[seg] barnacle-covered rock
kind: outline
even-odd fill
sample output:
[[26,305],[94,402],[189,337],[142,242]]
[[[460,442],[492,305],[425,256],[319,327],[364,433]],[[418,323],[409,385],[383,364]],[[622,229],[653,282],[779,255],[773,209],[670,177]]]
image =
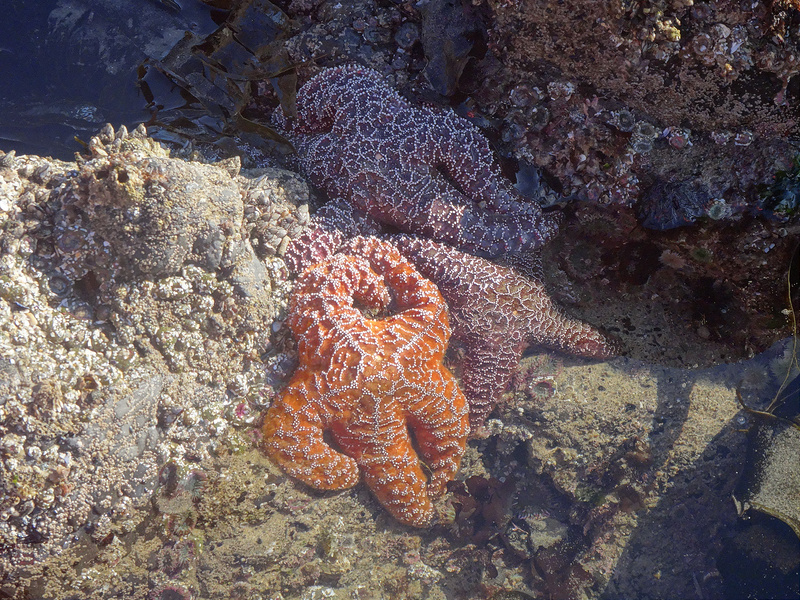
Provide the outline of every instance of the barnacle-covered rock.
[[[699,5],[695,3],[648,0],[628,6],[595,1],[572,0],[565,2],[544,2],[498,3],[495,13],[495,27],[490,33],[493,43],[500,47],[514,37],[502,59],[506,64],[525,67],[544,59],[552,63],[551,68],[570,81],[591,84],[599,95],[615,97],[667,124],[687,121],[701,129],[728,127],[755,126],[768,138],[796,127],[790,105],[791,81],[800,71],[796,33],[791,23],[792,7],[770,2],[755,2],[751,5]],[[585,18],[575,19],[580,12]]]
[[236,180],[240,167],[238,157],[213,165],[170,158],[169,152],[151,139],[138,135],[128,137],[117,135],[108,146],[101,146],[102,137],[93,138],[89,146],[94,158],[82,164],[77,182],[76,206],[86,213],[95,231],[111,244],[115,255],[122,266],[133,274],[155,278],[175,274],[187,262],[192,262],[208,270],[233,267],[238,261],[249,262],[252,252],[242,239],[240,230],[244,209],[241,193]]
[[[493,2],[489,31],[491,58],[475,78],[479,90],[471,95],[486,113],[514,119],[524,130],[507,141],[506,150],[542,169],[560,182],[562,193],[603,204],[634,205],[646,194],[648,182],[658,179],[676,183],[694,178],[714,198],[726,199],[725,220],[741,220],[742,213],[761,215],[760,190],[771,184],[774,175],[788,169],[796,152],[789,141],[799,133],[796,111],[800,59],[796,3],[760,0],[749,4],[654,0],[614,3],[591,0],[521,0],[517,2]],[[513,116],[520,107],[510,93],[522,85],[551,93],[540,97],[537,110],[547,110],[552,117],[547,127],[541,130],[530,108],[524,107],[526,120],[520,121]],[[651,209],[668,213],[674,210],[669,204]],[[786,222],[790,216],[779,212],[776,216]]]
[[[252,426],[255,410],[272,392],[261,361],[271,347],[272,323],[289,295],[278,243],[259,260],[250,243],[252,228],[244,213],[257,204],[262,218],[261,239],[282,240],[281,225],[302,222],[304,190],[282,171],[240,173],[236,160],[215,164],[178,160],[146,136],[143,126],[131,133],[108,126],[89,143],[88,153],[73,164],[34,156],[0,155],[0,373],[0,582],[3,592],[22,590],[48,564],[42,559],[82,544],[98,544],[135,528],[145,515],[161,463],[172,460],[183,466],[187,455],[201,460],[225,443],[237,447],[249,442],[238,430]],[[258,202],[267,193],[273,194],[269,202]]]
[[290,240],[298,237],[309,223],[309,193],[307,184],[299,175],[279,169],[267,168],[254,170],[246,184],[245,211],[244,210],[245,225],[256,254],[261,258],[283,255]]

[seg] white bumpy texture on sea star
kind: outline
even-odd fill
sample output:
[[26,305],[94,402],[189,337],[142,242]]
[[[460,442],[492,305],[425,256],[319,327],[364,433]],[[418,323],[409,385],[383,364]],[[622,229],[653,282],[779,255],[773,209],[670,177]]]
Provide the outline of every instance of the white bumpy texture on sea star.
[[487,140],[476,127],[449,110],[427,106],[415,107],[387,85],[375,70],[350,65],[326,69],[302,86],[297,95],[297,119],[291,122],[278,110],[273,118],[297,149],[303,169],[314,184],[326,191],[332,199],[344,199],[382,224],[449,244],[479,256],[493,257],[535,249],[554,236],[558,228],[558,216],[543,213],[538,204],[522,196],[501,173]]

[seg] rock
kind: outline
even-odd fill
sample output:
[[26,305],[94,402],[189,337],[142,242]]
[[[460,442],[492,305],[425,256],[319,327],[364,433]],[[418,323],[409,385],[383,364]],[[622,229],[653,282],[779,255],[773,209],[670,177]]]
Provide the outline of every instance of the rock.
[[207,270],[231,267],[234,261],[231,246],[236,246],[238,258],[249,253],[237,243],[242,236],[235,226],[242,221],[243,203],[237,183],[226,168],[170,158],[167,151],[148,138],[132,138],[121,142],[112,154],[103,157],[103,148],[94,148],[97,157],[81,165],[75,196],[75,206],[85,213],[95,229],[111,246],[127,276],[142,276],[157,278],[176,274],[188,260]]
[[734,495],[738,513],[742,516],[752,509],[768,514],[786,523],[800,538],[800,466],[797,459],[800,454],[800,428],[796,425],[800,408],[800,376],[798,376],[778,394],[782,402],[777,403],[772,415],[758,414],[752,416],[754,423],[750,434],[748,458],[744,475]]
[[[635,598],[692,597],[696,584],[707,598],[724,598],[717,562],[725,546],[725,534],[737,525],[737,512],[731,496],[738,483],[748,441],[741,424],[748,421],[736,398],[736,383],[756,407],[770,400],[776,380],[764,373],[784,373],[792,361],[792,340],[785,340],[751,361],[699,370],[666,368],[621,358],[601,365],[562,364],[554,369],[554,362],[532,356],[520,374],[512,405],[488,425],[499,433],[497,465],[505,477],[520,481],[514,505],[515,520],[508,528],[528,531],[530,554],[543,578],[538,591],[554,594],[569,589],[569,597]],[[511,457],[520,457],[520,444],[527,452],[527,465],[515,470]],[[785,485],[788,476],[778,473],[774,485]],[[550,393],[542,396],[540,383],[546,383]],[[789,490],[785,500],[796,499]]]
[[[489,45],[494,54],[477,99],[488,108],[501,104],[506,118],[522,125],[524,133],[515,143],[514,152],[558,178],[566,191],[588,200],[632,206],[653,181],[684,182],[725,203],[725,220],[743,211],[761,214],[763,186],[771,186],[775,173],[789,170],[796,151],[788,141],[800,131],[795,110],[800,59],[796,27],[791,24],[797,10],[787,4],[759,1],[750,5],[647,0],[634,4],[611,4],[597,0],[524,0],[494,5],[489,28]],[[661,229],[674,223],[670,198],[664,208],[652,206],[642,209]],[[547,109],[553,117],[546,130],[534,134],[535,112]],[[692,214],[678,213],[678,220],[692,221]],[[520,104],[518,97],[533,98]]]
[[160,485],[159,468],[174,463],[180,476],[190,468],[183,457],[207,458],[221,446],[239,446],[271,390],[261,358],[271,349],[272,322],[284,305],[289,289],[281,259],[265,251],[263,263],[254,253],[245,215],[269,188],[275,199],[258,207],[265,217],[262,235],[286,234],[285,224],[307,218],[306,196],[282,188],[278,178],[291,182],[292,175],[240,172],[238,159],[211,164],[174,159],[140,127],[132,133],[107,126],[89,143],[89,153],[74,163],[10,153],[0,156],[0,465],[0,570],[3,585],[35,580],[47,557],[82,545],[95,546],[131,532],[148,513],[152,492]]

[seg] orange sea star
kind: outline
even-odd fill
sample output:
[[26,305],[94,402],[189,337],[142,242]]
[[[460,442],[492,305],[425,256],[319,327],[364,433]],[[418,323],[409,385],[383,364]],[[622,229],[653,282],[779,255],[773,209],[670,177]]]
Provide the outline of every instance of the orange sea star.
[[[446,303],[434,284],[423,278],[390,244],[373,238],[357,238],[346,245],[344,252],[306,269],[296,281],[287,322],[297,339],[300,364],[281,398],[268,409],[263,428],[267,453],[289,474],[318,489],[340,490],[357,484],[360,469],[368,486],[388,511],[401,522],[421,528],[431,522],[434,512],[430,495],[439,493],[458,470],[469,430],[467,403],[452,374],[441,363],[450,335]],[[369,318],[353,305],[355,301],[369,309],[392,309],[393,314],[384,318]],[[430,483],[425,477],[407,428],[413,429],[417,449],[431,472]],[[333,448],[322,436],[328,430],[340,451]]]

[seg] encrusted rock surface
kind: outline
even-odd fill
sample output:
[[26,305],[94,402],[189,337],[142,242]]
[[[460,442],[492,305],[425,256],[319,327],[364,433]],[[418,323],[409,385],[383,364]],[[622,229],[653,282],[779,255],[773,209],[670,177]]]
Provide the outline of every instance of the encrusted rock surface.
[[768,138],[798,130],[790,102],[796,91],[786,92],[792,80],[800,71],[800,55],[797,48],[796,6],[780,2],[727,3],[714,0],[707,2],[648,0],[638,3],[569,0],[565,2],[522,1],[492,3],[497,26],[492,32],[492,42],[510,64],[544,65],[561,70],[563,76],[595,85],[600,93],[624,98],[633,110],[645,112],[661,122],[680,126],[682,120],[706,131],[746,128]]
[[[693,187],[697,194],[717,201],[701,213],[713,219],[726,219],[743,210],[752,210],[759,202],[759,185],[769,185],[774,172],[787,169],[795,152],[787,140],[800,132],[797,116],[799,56],[796,3],[761,1],[745,4],[712,0],[708,2],[649,0],[634,3],[576,0],[540,2],[521,0],[512,2],[489,2],[492,13],[488,43],[497,65],[482,82],[478,96],[483,105],[496,107],[508,120],[505,134],[517,153],[557,176],[571,194],[605,203],[634,204],[651,186],[669,182]],[[656,210],[650,225],[659,229],[677,226],[684,216],[680,206],[674,215]]]
[[[251,423],[271,391],[263,361],[269,361],[271,325],[284,305],[288,286],[279,253],[286,244],[287,232],[307,218],[304,189],[292,175],[275,170],[240,174],[237,158],[218,165],[174,159],[141,128],[130,134],[107,127],[89,145],[89,154],[72,163],[10,153],[0,156],[0,437],[0,568],[5,588],[24,572],[35,573],[45,557],[89,540],[96,542],[136,528],[159,481],[159,467],[207,457],[220,446],[243,443],[229,425]],[[288,197],[282,182],[296,182]],[[260,261],[249,240],[258,241]]]

